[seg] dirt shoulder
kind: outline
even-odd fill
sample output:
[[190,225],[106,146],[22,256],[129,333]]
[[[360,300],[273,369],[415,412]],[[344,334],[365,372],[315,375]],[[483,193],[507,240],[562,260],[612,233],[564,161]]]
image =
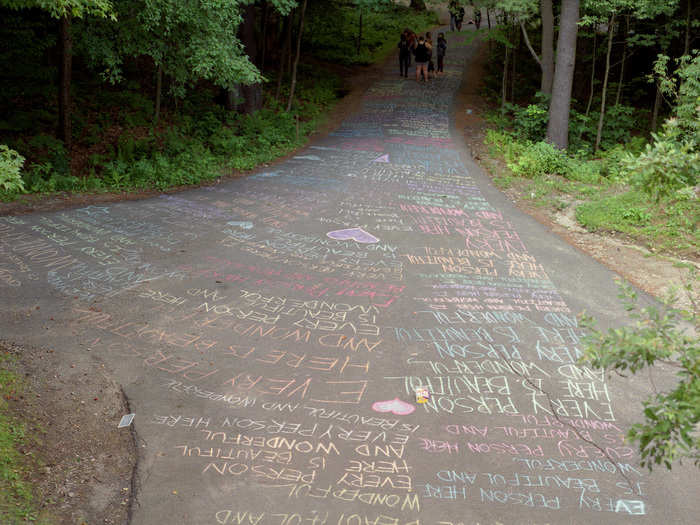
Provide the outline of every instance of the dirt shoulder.
[[20,347],[0,340],[0,353],[13,356],[8,367],[20,377],[24,385],[21,391],[3,393],[13,416],[24,422],[27,431],[26,444],[19,450],[27,459],[31,482],[36,489],[36,507],[39,523],[81,525],[128,523],[133,493],[132,481],[137,455],[131,428],[116,428],[123,415],[129,413],[128,403],[121,390],[98,361],[87,356],[78,362],[68,362],[51,348]]
[[[589,232],[580,226],[574,217],[574,205],[561,212],[535,207],[530,200],[524,198],[525,181],[522,185],[515,184],[503,191],[520,210],[528,214],[571,245],[584,252],[642,290],[660,299],[673,287],[679,288],[690,279],[689,265],[700,269],[700,260],[685,260],[652,252],[645,247],[620,235]],[[502,162],[489,156],[484,141],[487,125],[483,118],[489,108],[480,93],[482,87],[478,80],[484,77],[485,64],[488,57],[486,45],[482,45],[471,62],[456,105],[456,128],[462,131],[465,142],[476,162],[493,178],[506,168]],[[692,304],[687,297],[680,297],[682,306],[688,307]],[[693,299],[697,305],[699,299],[697,289]]]

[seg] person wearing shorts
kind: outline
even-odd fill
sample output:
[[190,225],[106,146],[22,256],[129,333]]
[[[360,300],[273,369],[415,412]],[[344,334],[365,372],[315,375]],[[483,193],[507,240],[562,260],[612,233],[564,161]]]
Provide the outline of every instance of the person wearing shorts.
[[423,75],[426,81],[428,78],[428,73],[427,68],[430,57],[430,52],[425,43],[425,39],[421,36],[418,40],[418,42],[413,52],[416,64],[416,80],[421,81],[421,75]]

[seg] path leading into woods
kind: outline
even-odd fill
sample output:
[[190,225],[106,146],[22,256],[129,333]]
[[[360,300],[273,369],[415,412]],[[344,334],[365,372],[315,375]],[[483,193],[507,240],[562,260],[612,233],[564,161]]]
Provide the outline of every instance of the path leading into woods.
[[[612,325],[622,321],[612,274],[513,208],[469,157],[449,118],[472,47],[457,45],[458,37],[450,35],[446,75],[428,85],[400,78],[393,62],[365,94],[361,109],[327,137],[273,168],[214,186],[148,200],[89,206],[60,212],[0,218],[0,330],[4,339],[54,350],[63,360],[56,373],[97,360],[129,396],[139,457],[130,523],[285,525],[567,523],[696,523],[699,509],[697,471],[682,467],[648,474],[621,436],[640,411],[640,399],[652,389],[646,380],[608,378],[576,363],[581,333],[575,315],[584,309]],[[418,388],[429,390],[428,402],[416,403]],[[121,434],[116,416],[102,423]]]

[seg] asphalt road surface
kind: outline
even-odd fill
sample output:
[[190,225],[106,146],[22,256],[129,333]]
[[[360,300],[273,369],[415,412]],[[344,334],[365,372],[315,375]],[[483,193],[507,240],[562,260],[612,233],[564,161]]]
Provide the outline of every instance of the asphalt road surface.
[[329,135],[273,168],[214,186],[145,200],[0,219],[0,328],[4,338],[35,345],[50,345],[71,360],[99,359],[129,395],[140,452],[133,524],[339,525],[612,523],[621,524],[698,523],[698,471],[684,467],[651,473],[640,467],[636,450],[622,439],[652,387],[646,379],[611,379],[578,363],[581,331],[575,314],[585,309],[611,326],[623,320],[613,275],[516,210],[491,184],[469,157],[451,123],[453,104],[471,49],[449,33],[445,76],[427,84],[399,77],[397,64],[388,64],[383,79],[369,87],[360,110]]

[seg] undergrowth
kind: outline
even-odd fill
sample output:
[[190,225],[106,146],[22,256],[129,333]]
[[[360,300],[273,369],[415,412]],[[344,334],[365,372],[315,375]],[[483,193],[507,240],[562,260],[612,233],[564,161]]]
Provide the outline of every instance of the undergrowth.
[[589,231],[614,232],[626,235],[655,251],[693,257],[699,253],[700,241],[700,208],[694,188],[686,187],[660,194],[657,198],[652,198],[635,180],[636,174],[625,167],[625,160],[642,150],[641,140],[615,146],[594,156],[584,153],[574,154],[560,151],[543,141],[535,142],[522,138],[512,131],[491,129],[485,134],[490,156],[504,160],[506,167],[494,180],[501,188],[516,188],[526,200],[532,201],[535,205],[557,211],[562,211],[575,203],[575,219]]
[[7,400],[19,395],[22,389],[20,378],[6,366],[11,358],[8,354],[0,354],[0,523],[11,525],[37,521],[37,514],[32,485],[26,481],[28,472],[25,457],[18,451],[26,440],[26,426],[10,414]]

